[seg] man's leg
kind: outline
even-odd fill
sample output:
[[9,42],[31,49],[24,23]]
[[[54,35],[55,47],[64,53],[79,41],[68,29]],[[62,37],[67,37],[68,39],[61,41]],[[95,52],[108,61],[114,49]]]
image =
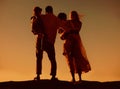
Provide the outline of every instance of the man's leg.
[[36,64],[36,73],[37,75],[35,79],[38,80],[40,80],[40,76],[42,69],[42,62],[43,54],[43,50],[41,50],[40,46],[41,48],[41,45],[40,41],[42,40],[39,39],[37,40],[36,51],[36,59],[37,57]]
[[40,51],[36,52],[36,58],[37,56],[36,65],[36,71],[37,77],[35,78],[39,80],[40,79],[40,75],[42,70],[42,63],[43,51],[42,50],[38,50]]
[[49,44],[46,51],[48,55],[49,59],[51,63],[51,71],[50,75],[52,76],[52,79],[55,79],[57,67],[56,63],[55,54],[55,50],[54,45],[50,44]]

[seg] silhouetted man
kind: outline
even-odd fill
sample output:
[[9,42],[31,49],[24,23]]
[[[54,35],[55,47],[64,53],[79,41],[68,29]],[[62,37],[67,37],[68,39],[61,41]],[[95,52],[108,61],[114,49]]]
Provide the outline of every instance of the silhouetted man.
[[38,37],[37,42],[36,49],[37,65],[36,72],[37,76],[35,78],[36,80],[40,80],[40,75],[42,72],[42,63],[43,55],[43,51],[47,52],[51,65],[51,71],[50,75],[52,76],[51,78],[52,80],[56,79],[56,70],[57,68],[55,54],[55,49],[54,45],[56,37],[58,25],[58,18],[53,14],[53,10],[52,6],[47,6],[45,9],[46,13],[45,15],[41,15],[42,21],[43,19],[44,29],[44,35],[43,39],[42,39]]

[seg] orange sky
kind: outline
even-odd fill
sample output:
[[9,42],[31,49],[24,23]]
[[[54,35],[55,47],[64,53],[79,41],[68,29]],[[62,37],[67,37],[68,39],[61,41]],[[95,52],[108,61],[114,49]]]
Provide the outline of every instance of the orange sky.
[[[83,43],[86,49],[87,53],[92,69],[92,71],[83,75],[83,80],[98,81],[113,81],[120,80],[120,47],[120,13],[120,1],[118,0],[55,0],[57,1],[49,0],[0,0],[0,34],[0,82],[2,81],[17,80],[32,80],[35,75],[36,62],[35,53],[35,42],[36,37],[31,33],[30,18],[32,14],[32,10],[35,5],[39,6],[43,8],[43,15],[44,13],[44,9],[47,5],[51,5],[53,6],[55,15],[56,15],[60,12],[66,12],[68,16],[71,10],[75,10],[84,15],[82,19],[83,24],[81,32],[80,32]],[[61,80],[71,80],[70,72],[65,59],[63,55],[62,54],[62,46],[63,42],[59,39],[59,35],[57,35],[56,43],[55,44],[56,50],[57,70],[57,77]],[[49,74],[50,70],[50,63],[49,61],[46,53],[44,53],[43,66],[43,71],[42,78],[44,79],[48,79],[50,78]]]

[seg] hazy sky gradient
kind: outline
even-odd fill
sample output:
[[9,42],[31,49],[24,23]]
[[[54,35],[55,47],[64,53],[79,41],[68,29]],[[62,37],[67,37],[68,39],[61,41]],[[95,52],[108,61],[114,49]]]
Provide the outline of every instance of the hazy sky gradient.
[[[113,81],[120,80],[120,0],[0,0],[0,34],[0,81],[19,80],[33,79],[34,75],[35,77],[36,66],[35,47],[36,37],[31,33],[30,18],[32,15],[32,10],[34,6],[39,6],[44,9],[43,10],[43,15],[45,11],[44,8],[48,5],[52,5],[54,9],[54,14],[56,15],[60,12],[65,12],[69,16],[70,11],[75,10],[77,11],[84,16],[82,19],[83,24],[81,32],[80,32],[83,43],[86,49],[87,53],[92,69],[92,71],[83,75],[83,80],[98,81]],[[64,57],[62,54],[62,49],[63,41],[60,40],[59,35],[57,35],[57,37],[55,45],[56,49],[57,71],[57,77],[61,80],[71,80],[71,78],[68,66]],[[45,78],[50,78],[49,74],[50,70],[50,63],[49,61],[46,53],[44,53],[43,66],[43,73],[42,78],[47,79]]]

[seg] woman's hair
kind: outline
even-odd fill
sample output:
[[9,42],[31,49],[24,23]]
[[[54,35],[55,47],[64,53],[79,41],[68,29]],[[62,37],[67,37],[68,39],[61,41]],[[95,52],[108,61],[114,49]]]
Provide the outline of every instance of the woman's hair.
[[62,20],[66,20],[67,19],[67,15],[64,13],[62,12],[58,14],[58,18]]
[[79,16],[77,12],[78,11],[72,11],[71,14],[71,20],[79,20]]

